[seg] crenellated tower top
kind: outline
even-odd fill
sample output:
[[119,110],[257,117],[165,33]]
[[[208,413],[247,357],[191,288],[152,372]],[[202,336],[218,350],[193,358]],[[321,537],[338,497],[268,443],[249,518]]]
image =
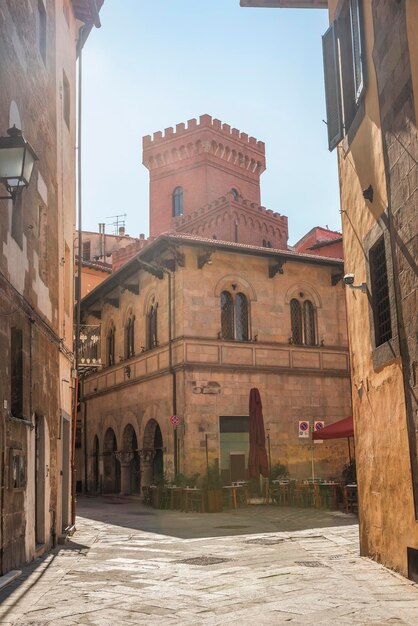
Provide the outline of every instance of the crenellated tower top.
[[[159,132],[143,137],[143,164],[150,170],[150,235],[155,236],[170,229],[173,217],[186,216],[231,191],[260,206],[260,176],[266,167],[264,143],[208,115],[202,115],[198,120],[194,118],[190,120],[186,124],[182,123]],[[174,198],[176,192],[178,197]]]

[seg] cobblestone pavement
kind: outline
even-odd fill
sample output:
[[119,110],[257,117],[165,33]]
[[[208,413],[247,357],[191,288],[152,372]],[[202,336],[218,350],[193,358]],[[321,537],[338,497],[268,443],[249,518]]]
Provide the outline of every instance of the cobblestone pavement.
[[127,502],[118,498],[83,499],[79,504],[78,530],[72,541],[26,567],[21,578],[0,592],[0,625],[71,626],[77,624],[94,626],[169,625],[281,625],[347,625],[418,624],[418,587],[374,562],[358,556],[358,529],[354,518],[345,514],[267,506],[252,506],[232,513],[187,515],[173,511],[157,512],[133,500]]

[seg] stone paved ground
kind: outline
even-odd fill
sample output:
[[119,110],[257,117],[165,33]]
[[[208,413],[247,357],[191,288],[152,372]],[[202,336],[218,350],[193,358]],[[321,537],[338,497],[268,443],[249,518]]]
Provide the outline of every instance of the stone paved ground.
[[374,625],[389,624],[418,626],[418,590],[415,585],[375,563],[358,556],[358,531],[355,518],[339,513],[261,506],[253,506],[231,513],[186,515],[175,511],[159,512],[145,507],[133,499],[128,502],[118,498],[99,498],[80,501],[78,530],[69,544],[54,551],[25,569],[21,578],[0,593],[0,625],[71,626],[77,624],[94,626],[169,625],[281,625]]

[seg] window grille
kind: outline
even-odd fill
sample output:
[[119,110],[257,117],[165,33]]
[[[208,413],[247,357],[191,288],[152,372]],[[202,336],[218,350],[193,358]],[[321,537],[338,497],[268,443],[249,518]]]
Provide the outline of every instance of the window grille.
[[299,301],[293,298],[290,303],[291,321],[291,325],[292,339],[294,344],[299,344],[299,345],[303,343],[302,324],[302,311],[301,306]]
[[134,356],[134,334],[135,318],[131,315],[128,320],[125,330],[125,354],[126,358],[130,358],[130,357]]
[[157,303],[155,303],[150,307],[147,319],[147,349],[155,348],[158,344],[157,331]]
[[114,326],[111,326],[108,333],[107,338],[107,365],[110,366],[114,364],[115,362],[115,330]]
[[173,217],[182,216],[184,211],[183,204],[183,187],[175,187],[172,198],[172,213]]
[[234,339],[234,310],[233,299],[230,293],[226,291],[221,292],[221,319],[222,339]]
[[370,251],[369,264],[370,262],[372,297],[375,332],[375,341],[376,347],[384,343],[392,338],[391,318],[389,292],[384,238],[382,236]]
[[235,337],[238,340],[248,340],[249,333],[248,332],[248,304],[246,296],[242,293],[238,293],[235,300],[235,324],[236,328]]
[[305,299],[304,304],[304,323],[305,345],[316,345],[315,313],[314,307],[311,301]]

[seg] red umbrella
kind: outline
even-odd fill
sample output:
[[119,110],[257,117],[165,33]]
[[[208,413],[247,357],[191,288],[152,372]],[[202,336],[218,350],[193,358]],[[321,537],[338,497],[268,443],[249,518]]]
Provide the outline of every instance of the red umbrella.
[[261,400],[259,391],[256,387],[250,390],[249,407],[249,436],[250,444],[248,466],[249,477],[258,478],[260,474],[264,477],[268,477],[269,471],[265,441],[265,434]]

